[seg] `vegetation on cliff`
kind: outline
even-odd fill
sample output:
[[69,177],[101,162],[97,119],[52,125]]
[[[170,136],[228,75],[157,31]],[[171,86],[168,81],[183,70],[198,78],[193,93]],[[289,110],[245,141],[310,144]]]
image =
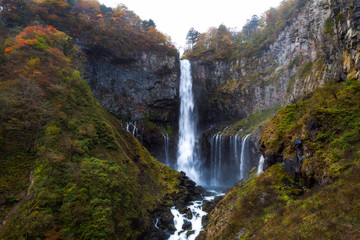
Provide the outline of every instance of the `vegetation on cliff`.
[[102,51],[106,53],[115,55],[118,61],[129,59],[136,57],[144,51],[155,50],[159,50],[177,55],[177,51],[171,42],[169,37],[163,34],[157,30],[152,20],[142,20],[132,11],[128,10],[126,6],[121,4],[114,8],[110,8],[94,0],[26,0],[14,1],[7,0],[0,2],[1,10],[1,16],[4,26],[8,32],[18,32],[23,27],[34,25],[52,25],[57,29],[66,33],[77,41],[84,49],[98,51]]
[[272,8],[266,12],[260,18],[255,15],[250,19],[240,32],[230,30],[224,25],[220,25],[218,28],[212,27],[208,31],[197,36],[196,40],[191,41],[195,43],[192,48],[185,52],[185,57],[191,59],[223,60],[228,61],[244,57],[250,57],[255,56],[271,44],[285,27],[296,15],[297,11],[303,7],[305,2],[304,0],[288,0],[282,2],[278,8]]
[[[306,100],[284,107],[263,129],[260,140],[261,149],[268,159],[275,159],[270,167],[261,175],[257,177],[251,177],[249,181],[240,186],[233,189],[218,205],[210,215],[210,222],[203,234],[203,239],[232,239],[236,237],[243,239],[358,239],[360,235],[358,228],[360,221],[358,217],[359,204],[357,200],[360,196],[359,180],[360,156],[360,114],[360,83],[355,80],[349,80],[345,82],[318,89]],[[300,161],[303,158],[299,172],[286,173],[289,159]],[[299,155],[299,146],[301,150]]]
[[1,122],[0,129],[0,221],[4,223],[0,230],[0,239],[60,239],[64,238],[83,239],[134,239],[151,224],[149,213],[157,208],[160,202],[166,206],[172,204],[172,196],[177,190],[180,174],[155,160],[139,142],[122,128],[119,121],[101,108],[93,96],[86,81],[81,78],[78,64],[82,54],[68,35],[51,27],[28,26],[14,38],[6,40],[5,56],[3,60],[0,93]]

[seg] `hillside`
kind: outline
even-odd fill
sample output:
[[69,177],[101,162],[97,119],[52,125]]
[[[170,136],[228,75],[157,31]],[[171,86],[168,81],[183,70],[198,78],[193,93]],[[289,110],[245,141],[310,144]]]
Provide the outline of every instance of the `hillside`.
[[[153,155],[164,161],[162,154],[162,148],[156,146],[163,145],[163,128],[169,128],[170,142],[172,149],[176,147],[175,136],[177,132],[179,101],[178,91],[180,71],[178,53],[168,36],[158,31],[155,24],[151,19],[143,20],[121,3],[116,8],[111,8],[92,0],[19,0],[17,1],[4,1],[0,2],[1,22],[0,51],[7,47],[6,39],[15,36],[26,26],[52,26],[70,36],[73,41],[85,53],[80,62],[84,69],[79,73],[88,82],[95,97],[103,107],[118,118],[123,120],[123,124],[136,121],[135,127],[149,134],[139,131],[138,139],[150,150]],[[175,158],[175,151],[170,151],[170,155]]]
[[265,125],[259,140],[262,151],[265,155],[265,172],[259,176],[253,173],[248,181],[231,190],[210,215],[209,223],[204,232],[201,239],[329,239],[358,239],[360,235],[358,212],[360,206],[358,199],[360,195],[359,180],[359,141],[360,137],[359,126],[360,121],[359,110],[360,85],[358,81],[352,80],[316,90],[309,99],[288,106],[280,110],[276,117]]
[[94,98],[86,81],[81,78],[75,60],[81,59],[81,52],[68,35],[49,26],[45,27],[32,26],[26,28],[14,38],[8,40],[9,46],[5,50],[5,63],[2,69],[4,74],[0,86],[1,126],[0,130],[1,154],[0,194],[1,222],[0,235],[2,239],[37,238],[61,239],[65,238],[86,239],[134,239],[153,225],[151,214],[157,208],[169,208],[173,203],[174,194],[184,187],[179,186],[181,175],[155,160],[148,152],[134,137],[121,127],[121,122],[104,110]]

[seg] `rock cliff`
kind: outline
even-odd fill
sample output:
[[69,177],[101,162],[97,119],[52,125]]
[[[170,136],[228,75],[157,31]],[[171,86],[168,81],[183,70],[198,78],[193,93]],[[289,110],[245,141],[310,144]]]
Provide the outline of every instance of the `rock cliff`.
[[277,104],[287,104],[306,95],[316,88],[322,86],[329,81],[341,81],[347,78],[355,78],[359,76],[360,68],[360,32],[360,3],[356,1],[333,1],[313,0],[302,2],[295,11],[295,16],[291,21],[287,21],[283,29],[269,46],[263,49],[257,54],[251,57],[233,59],[229,61],[212,58],[214,52],[210,51],[191,59],[195,94],[202,122],[216,122],[248,116],[252,111],[269,108]]
[[131,120],[149,118],[161,122],[172,122],[178,120],[179,93],[178,92],[180,71],[178,56],[163,52],[158,51],[146,52],[142,52],[140,56],[127,58],[120,58],[112,54],[110,50],[92,48],[87,51],[88,62],[87,66],[88,72],[87,79],[95,96],[99,101],[101,105],[114,114],[119,117]]
[[[92,47],[90,48],[84,47],[87,58],[87,74],[84,76],[89,83],[92,91],[94,95],[102,106],[119,118],[123,120],[124,126],[129,125],[127,122],[131,121],[131,128],[136,127],[138,131],[136,136],[151,153],[161,161],[165,163],[169,158],[174,159],[176,155],[176,135],[178,126],[179,104],[179,81],[180,73],[179,56],[173,52],[157,50],[140,52],[139,54],[131,56],[125,58],[108,49]],[[168,156],[164,156],[166,151],[169,151]],[[168,140],[164,139],[166,134]]]

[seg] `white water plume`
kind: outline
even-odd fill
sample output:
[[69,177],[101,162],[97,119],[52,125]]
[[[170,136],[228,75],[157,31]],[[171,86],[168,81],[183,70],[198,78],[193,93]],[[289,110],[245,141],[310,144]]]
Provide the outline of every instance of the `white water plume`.
[[196,142],[196,114],[194,111],[194,100],[192,88],[192,82],[190,62],[187,60],[182,60],[181,63],[180,91],[180,97],[181,101],[180,106],[179,132],[178,155],[177,160],[178,170],[183,171],[194,181],[198,183],[199,179],[199,160],[197,155],[195,146]]

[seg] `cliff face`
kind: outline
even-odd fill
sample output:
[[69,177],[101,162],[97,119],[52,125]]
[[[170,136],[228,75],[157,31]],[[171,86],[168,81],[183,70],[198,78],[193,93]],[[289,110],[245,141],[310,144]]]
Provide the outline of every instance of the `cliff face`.
[[[136,136],[141,142],[151,153],[154,156],[164,163],[170,159],[175,159],[176,153],[176,138],[178,125],[179,105],[179,85],[180,71],[179,58],[177,54],[159,50],[155,51],[144,51],[139,54],[125,58],[119,56],[110,50],[102,48],[93,48],[88,49],[84,48],[87,55],[87,73],[85,77],[89,83],[93,94],[103,107],[119,118],[123,120],[124,126],[128,125],[127,129],[132,133],[136,131],[132,128],[137,127]],[[124,122],[131,121],[131,124]]]
[[296,17],[291,22],[287,22],[284,28],[270,46],[261,50],[259,54],[250,58],[241,58],[230,61],[208,60],[212,54],[211,50],[201,57],[192,59],[192,70],[197,100],[201,115],[201,120],[205,122],[214,122],[243,117],[248,115],[255,110],[268,108],[278,104],[285,104],[304,96],[316,88],[322,86],[328,81],[340,81],[349,78],[355,78],[359,76],[360,66],[359,44],[360,38],[359,28],[360,3],[350,1],[330,1],[314,0],[304,2],[303,6],[296,10]]
[[88,61],[87,69],[89,74],[86,77],[96,98],[97,98],[102,106],[117,116],[132,120],[147,118],[162,122],[173,122],[178,120],[179,96],[178,91],[180,70],[178,56],[169,54],[158,51],[148,52],[142,52],[141,56],[124,59],[125,58],[118,58],[111,54],[110,50],[98,49],[91,49],[87,51]]

